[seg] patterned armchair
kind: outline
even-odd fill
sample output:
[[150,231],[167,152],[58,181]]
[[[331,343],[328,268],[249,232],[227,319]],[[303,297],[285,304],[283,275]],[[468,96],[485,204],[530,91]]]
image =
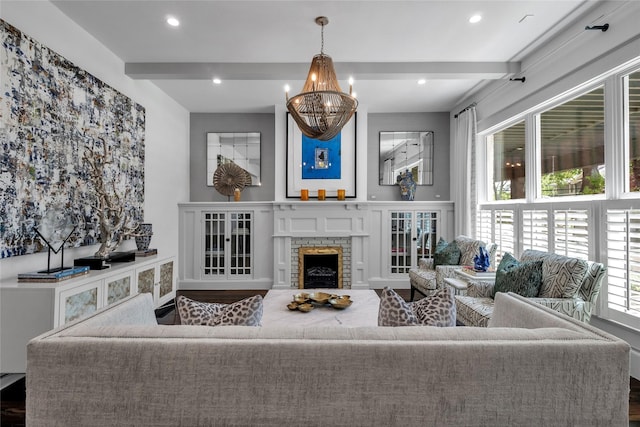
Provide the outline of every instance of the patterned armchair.
[[416,291],[425,296],[430,296],[438,290],[444,288],[444,279],[455,277],[455,272],[465,266],[474,265],[474,257],[478,254],[480,246],[485,247],[490,256],[491,262],[491,268],[494,267],[496,245],[493,244],[486,246],[485,242],[461,235],[454,239],[461,251],[460,261],[458,265],[439,265],[434,268],[434,260],[423,258],[418,261],[418,268],[409,270],[409,277],[411,288],[411,301],[413,301]]
[[[533,250],[525,250],[521,258],[522,262],[543,260],[543,289],[546,281],[554,280],[549,273],[545,275],[545,271],[556,272],[556,283],[558,277],[566,278],[577,274],[583,277],[577,290],[572,297],[566,297],[558,296],[569,292],[561,286],[556,285],[549,295],[534,297],[529,299],[578,320],[588,323],[600,292],[601,286],[606,270],[603,264],[590,261],[586,261],[575,264],[574,271],[561,270],[567,263],[575,258]],[[494,305],[493,295],[494,283],[479,281],[469,281],[465,296],[456,296],[457,320],[467,326],[479,326],[486,327],[492,314]],[[551,289],[551,284],[546,288]],[[575,271],[579,269],[585,271]]]

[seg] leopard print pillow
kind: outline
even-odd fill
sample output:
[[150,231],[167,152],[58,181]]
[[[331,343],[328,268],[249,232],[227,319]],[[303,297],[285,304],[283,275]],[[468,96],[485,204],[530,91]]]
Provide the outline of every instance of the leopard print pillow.
[[403,298],[397,294],[394,290],[388,287],[385,287],[380,295],[380,299],[378,319],[378,326],[407,326],[418,325],[419,323],[417,318],[409,303],[405,302]]
[[451,327],[456,326],[456,312],[455,295],[448,287],[447,288],[439,290],[433,294],[418,301],[411,303],[414,312],[418,320],[419,324],[428,326],[447,327]]
[[440,290],[435,293],[416,302],[405,302],[403,298],[390,288],[385,287],[380,296],[380,302],[378,320],[378,326],[411,326],[418,325],[444,327],[456,326],[456,312],[455,297],[453,292],[449,288]]
[[262,296],[257,295],[229,304],[200,302],[192,300],[183,296],[179,296],[176,300],[176,304],[180,319],[182,325],[196,325],[217,326],[230,325],[253,326],[260,326],[263,311]]

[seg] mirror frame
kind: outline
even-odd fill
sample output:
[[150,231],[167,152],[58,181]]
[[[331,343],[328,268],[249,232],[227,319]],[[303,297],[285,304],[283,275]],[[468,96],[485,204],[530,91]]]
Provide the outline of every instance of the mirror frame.
[[[261,132],[207,132],[206,137],[206,166],[207,170],[206,177],[206,185],[212,187],[213,185],[213,176],[216,170],[221,163],[225,159],[236,164],[247,171],[251,178],[251,182],[248,186],[261,186]],[[227,146],[221,139],[231,139]],[[256,143],[257,147],[249,147]],[[222,149],[224,144],[227,148],[226,150]]]
[[[398,172],[408,169],[414,171],[414,180],[417,185],[427,186],[433,185],[434,147],[435,135],[433,131],[379,131],[379,176],[378,185],[383,186],[397,185]],[[414,153],[400,150],[405,147],[409,147]],[[404,158],[398,156],[404,154]],[[397,156],[399,160],[395,162]],[[422,168],[419,167],[422,162]]]

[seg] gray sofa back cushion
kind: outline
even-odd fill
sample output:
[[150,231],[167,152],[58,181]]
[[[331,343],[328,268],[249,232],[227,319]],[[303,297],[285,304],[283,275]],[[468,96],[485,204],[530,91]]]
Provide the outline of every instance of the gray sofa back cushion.
[[[125,325],[109,315],[113,327],[94,320],[92,327],[80,323],[30,341],[28,348],[27,400],[27,423],[30,427],[131,425],[142,426],[173,425],[205,426],[216,425],[254,425],[267,426],[302,425],[433,426],[490,425],[535,425],[628,426],[628,344],[579,329],[569,330],[570,322],[560,316],[557,327],[536,329],[534,325],[553,324],[555,314],[530,306],[521,328],[370,327],[366,328],[320,327],[315,328],[277,327]],[[524,308],[517,298],[500,293],[495,306],[504,305],[504,319],[517,318]],[[139,295],[120,308],[139,309]],[[421,361],[430,361],[421,369],[414,369]]]

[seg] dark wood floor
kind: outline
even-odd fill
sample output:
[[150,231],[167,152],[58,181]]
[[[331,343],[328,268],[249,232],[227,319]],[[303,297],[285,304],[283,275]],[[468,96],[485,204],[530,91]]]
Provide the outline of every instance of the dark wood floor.
[[[25,381],[23,379],[0,391],[0,426],[7,427],[25,427]],[[246,297],[258,294],[265,295],[267,291],[263,290],[251,291],[247,290],[237,291],[178,291],[178,295],[183,295],[189,298],[201,301],[227,303],[237,301]],[[640,426],[640,381],[634,378],[630,378],[629,413],[630,426]],[[176,324],[180,321],[175,314],[175,310],[166,310],[159,313],[158,322],[164,324]],[[409,295],[409,290],[398,290],[399,294],[408,301]]]

